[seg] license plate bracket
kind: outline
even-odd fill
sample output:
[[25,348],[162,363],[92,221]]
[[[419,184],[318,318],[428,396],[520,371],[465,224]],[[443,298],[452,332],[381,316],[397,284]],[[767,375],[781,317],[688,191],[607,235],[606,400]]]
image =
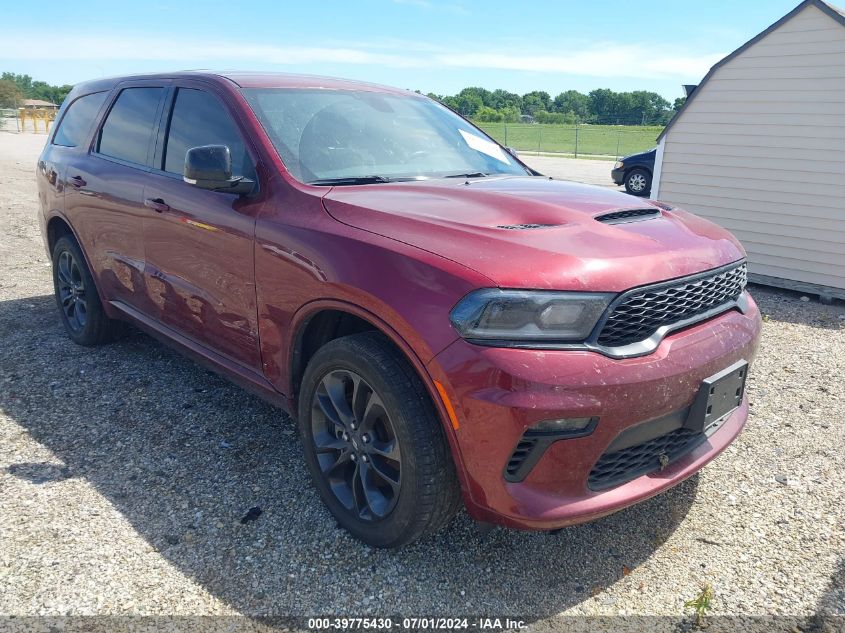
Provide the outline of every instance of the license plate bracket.
[[714,430],[724,418],[741,404],[744,393],[748,370],[748,363],[743,359],[718,373],[704,379],[686,420],[685,427],[695,431],[707,433],[710,429]]

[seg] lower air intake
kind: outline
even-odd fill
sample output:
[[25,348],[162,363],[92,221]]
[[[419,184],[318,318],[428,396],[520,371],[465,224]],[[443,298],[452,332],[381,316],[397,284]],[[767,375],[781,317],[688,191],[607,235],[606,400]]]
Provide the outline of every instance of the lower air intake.
[[588,487],[593,490],[601,490],[620,485],[641,476],[659,471],[688,453],[705,439],[705,434],[684,428],[680,428],[640,444],[602,455],[593,467],[588,479]]
[[506,474],[509,480],[517,480],[520,474],[521,468],[528,457],[536,446],[538,439],[534,437],[527,436],[523,436],[510,458],[506,466]]

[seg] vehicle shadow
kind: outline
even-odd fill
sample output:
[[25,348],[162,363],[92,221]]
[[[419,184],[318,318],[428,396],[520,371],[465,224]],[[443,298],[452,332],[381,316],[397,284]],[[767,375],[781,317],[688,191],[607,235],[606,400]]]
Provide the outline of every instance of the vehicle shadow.
[[[845,313],[845,302],[836,300],[830,305],[821,304],[816,296],[789,290],[772,288],[755,284],[750,284],[748,289],[757,303],[763,316],[771,321],[784,322],[821,329],[838,330],[845,328],[845,321],[843,317]],[[801,297],[806,297],[809,301],[802,301]]]
[[845,556],[839,560],[836,570],[831,577],[825,592],[817,603],[814,615],[807,619],[802,629],[806,631],[840,631],[845,630]]
[[[125,516],[139,535],[184,574],[245,615],[411,614],[415,615],[494,614],[541,619],[571,607],[617,581],[651,555],[685,518],[699,486],[696,477],[656,498],[596,522],[550,534],[497,529],[485,534],[463,513],[441,534],[398,551],[375,550],[359,543],[336,526],[310,484],[292,422],[282,413],[136,331],[123,341],[96,349],[74,346],[64,335],[50,295],[0,302],[0,328],[5,338],[0,354],[0,409],[61,460],[62,464],[15,463],[7,473],[35,485],[59,485],[68,478],[84,478]],[[253,506],[264,511],[254,520],[241,522]]]

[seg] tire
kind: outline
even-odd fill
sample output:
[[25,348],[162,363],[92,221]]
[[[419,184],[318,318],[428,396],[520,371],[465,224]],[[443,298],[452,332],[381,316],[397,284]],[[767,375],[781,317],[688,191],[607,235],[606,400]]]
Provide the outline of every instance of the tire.
[[624,185],[628,194],[643,197],[649,195],[652,182],[652,175],[648,170],[641,168],[635,168],[626,173]]
[[433,405],[420,379],[405,358],[378,332],[366,332],[333,340],[318,350],[307,366],[299,396],[299,428],[308,467],[322,500],[339,524],[357,538],[374,547],[385,548],[399,547],[439,530],[454,516],[461,502],[459,486],[443,429]]
[[56,243],[53,250],[52,258],[54,293],[62,322],[68,335],[75,343],[85,346],[92,346],[112,341],[119,337],[124,331],[124,323],[107,318],[104,311],[93,279],[80,248],[71,236],[62,236]]

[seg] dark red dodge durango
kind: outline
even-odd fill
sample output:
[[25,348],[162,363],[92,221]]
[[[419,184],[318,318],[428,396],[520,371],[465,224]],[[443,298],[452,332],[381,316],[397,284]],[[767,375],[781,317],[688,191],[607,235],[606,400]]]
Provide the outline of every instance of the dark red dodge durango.
[[462,117],[426,97],[406,91],[338,79],[274,74],[184,72],[99,80],[77,85],[69,95],[37,166],[42,231],[53,266],[56,299],[68,336],[82,346],[112,341],[129,321],[270,400],[297,419],[307,465],[323,501],[343,527],[379,548],[403,545],[446,524],[462,502],[475,520],[519,528],[552,529],[595,519],[657,494],[687,478],[725,449],[746,423],[745,380],[758,343],[761,315],[747,291],[744,250],[734,237],[714,224],[666,204],[541,176]]

